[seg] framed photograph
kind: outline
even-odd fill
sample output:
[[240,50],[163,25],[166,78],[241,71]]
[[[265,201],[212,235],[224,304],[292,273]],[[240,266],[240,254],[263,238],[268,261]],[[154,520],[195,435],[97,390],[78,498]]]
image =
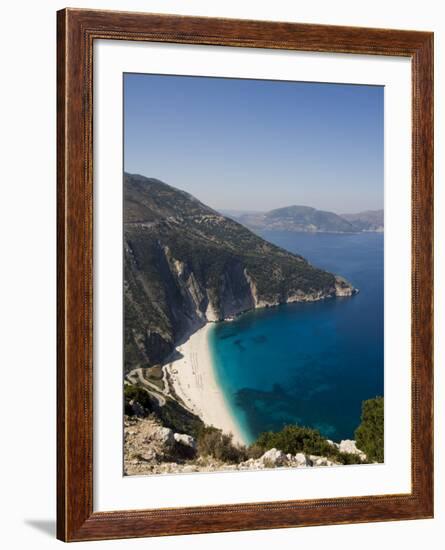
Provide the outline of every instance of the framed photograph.
[[423,32],[69,9],[58,11],[58,538],[65,541],[88,540],[425,518],[433,517],[433,319],[433,33]]

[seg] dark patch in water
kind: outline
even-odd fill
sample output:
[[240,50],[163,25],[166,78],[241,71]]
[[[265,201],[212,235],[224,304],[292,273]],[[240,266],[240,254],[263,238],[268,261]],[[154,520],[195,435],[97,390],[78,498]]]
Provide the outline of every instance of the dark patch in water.
[[256,438],[261,432],[279,430],[287,424],[295,424],[295,400],[278,384],[275,383],[271,391],[258,390],[251,388],[244,388],[236,392],[235,401],[237,406],[242,408],[246,416],[250,428]]
[[226,334],[218,335],[218,339],[221,340],[226,340],[232,338],[234,338],[236,335],[236,333],[228,333]]
[[265,343],[267,341],[267,337],[264,335],[260,335],[252,337],[252,340],[256,343]]
[[235,346],[236,346],[242,351],[244,351],[246,349],[244,345],[242,344],[242,340],[240,339],[238,339],[233,342]]

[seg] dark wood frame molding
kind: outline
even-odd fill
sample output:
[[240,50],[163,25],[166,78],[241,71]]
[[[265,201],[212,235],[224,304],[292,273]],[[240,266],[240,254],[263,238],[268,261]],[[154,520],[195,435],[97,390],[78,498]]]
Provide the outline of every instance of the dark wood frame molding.
[[[58,440],[57,537],[65,541],[105,539],[332,524],[426,518],[433,516],[433,240],[433,33],[426,32],[222,19],[69,9],[57,13],[58,120],[57,124],[58,222],[58,390],[57,421]],[[93,42],[98,39],[165,42],[360,54],[410,57],[412,64],[412,475],[412,492],[405,494],[196,507],[108,512],[93,512],[93,401],[92,397],[93,377],[93,235],[92,96]]]

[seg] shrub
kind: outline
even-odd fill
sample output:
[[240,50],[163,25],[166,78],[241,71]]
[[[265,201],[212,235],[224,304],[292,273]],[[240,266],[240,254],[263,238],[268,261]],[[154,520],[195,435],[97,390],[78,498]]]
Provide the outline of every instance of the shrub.
[[146,410],[147,416],[152,413],[166,427],[170,428],[176,432],[189,434],[196,438],[199,432],[204,425],[201,419],[183,407],[173,399],[166,397],[164,405],[159,406],[155,399],[151,399],[149,394],[142,387],[126,384],[124,386],[124,413],[129,416],[134,416],[134,410],[130,402],[136,402]]
[[197,450],[199,455],[203,457],[210,456],[224,462],[235,463],[239,463],[247,459],[247,453],[245,447],[235,445],[232,441],[232,434],[224,434],[221,430],[211,426],[204,426],[199,433],[197,441]]
[[196,439],[201,430],[204,425],[201,419],[186,409],[173,399],[167,398],[164,406],[160,407],[156,407],[156,414],[160,419],[164,426],[168,427],[177,432],[189,434]]
[[254,443],[247,448],[247,452],[248,458],[258,459],[259,458],[264,454],[265,450],[263,447]]
[[338,449],[330,444],[323,438],[318,430],[310,428],[293,425],[288,425],[278,432],[265,432],[260,435],[257,440],[248,450],[256,455],[260,449],[264,452],[272,448],[276,448],[281,450],[285,453],[295,454],[300,452],[322,456],[330,457],[334,457],[338,455]]
[[195,458],[197,454],[197,450],[193,448],[186,445],[180,444],[182,443],[175,442],[171,451],[169,459],[175,462],[181,462],[191,460]]
[[369,461],[380,462],[384,462],[384,402],[383,397],[375,397],[377,398],[367,400],[363,402],[362,407],[361,423],[355,432],[355,436],[357,448],[366,453]]
[[147,410],[147,414],[153,411],[152,405],[148,393],[143,389],[137,386],[126,384],[124,386],[124,410],[125,414],[131,416],[135,414],[132,407],[130,404],[131,401],[138,402],[143,408]]
[[362,464],[366,464],[367,462],[368,461],[364,461],[358,456],[360,455],[345,453],[338,452],[338,453],[335,457],[335,461],[341,464],[345,465]]

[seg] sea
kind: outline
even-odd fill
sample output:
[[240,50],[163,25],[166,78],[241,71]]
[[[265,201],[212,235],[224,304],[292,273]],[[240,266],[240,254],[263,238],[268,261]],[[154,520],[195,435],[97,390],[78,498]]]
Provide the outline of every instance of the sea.
[[362,401],[384,394],[384,237],[382,233],[339,234],[275,232],[261,233],[263,238],[291,252],[300,254],[314,265],[345,277],[360,291],[357,295],[347,298],[334,298],[311,303],[298,303],[260,309],[243,314],[234,320],[215,324],[209,334],[209,343],[217,379],[229,408],[243,435],[246,443],[253,443],[261,432],[279,430],[289,423],[318,429],[324,437],[337,441],[354,438],[354,432],[360,423]]

